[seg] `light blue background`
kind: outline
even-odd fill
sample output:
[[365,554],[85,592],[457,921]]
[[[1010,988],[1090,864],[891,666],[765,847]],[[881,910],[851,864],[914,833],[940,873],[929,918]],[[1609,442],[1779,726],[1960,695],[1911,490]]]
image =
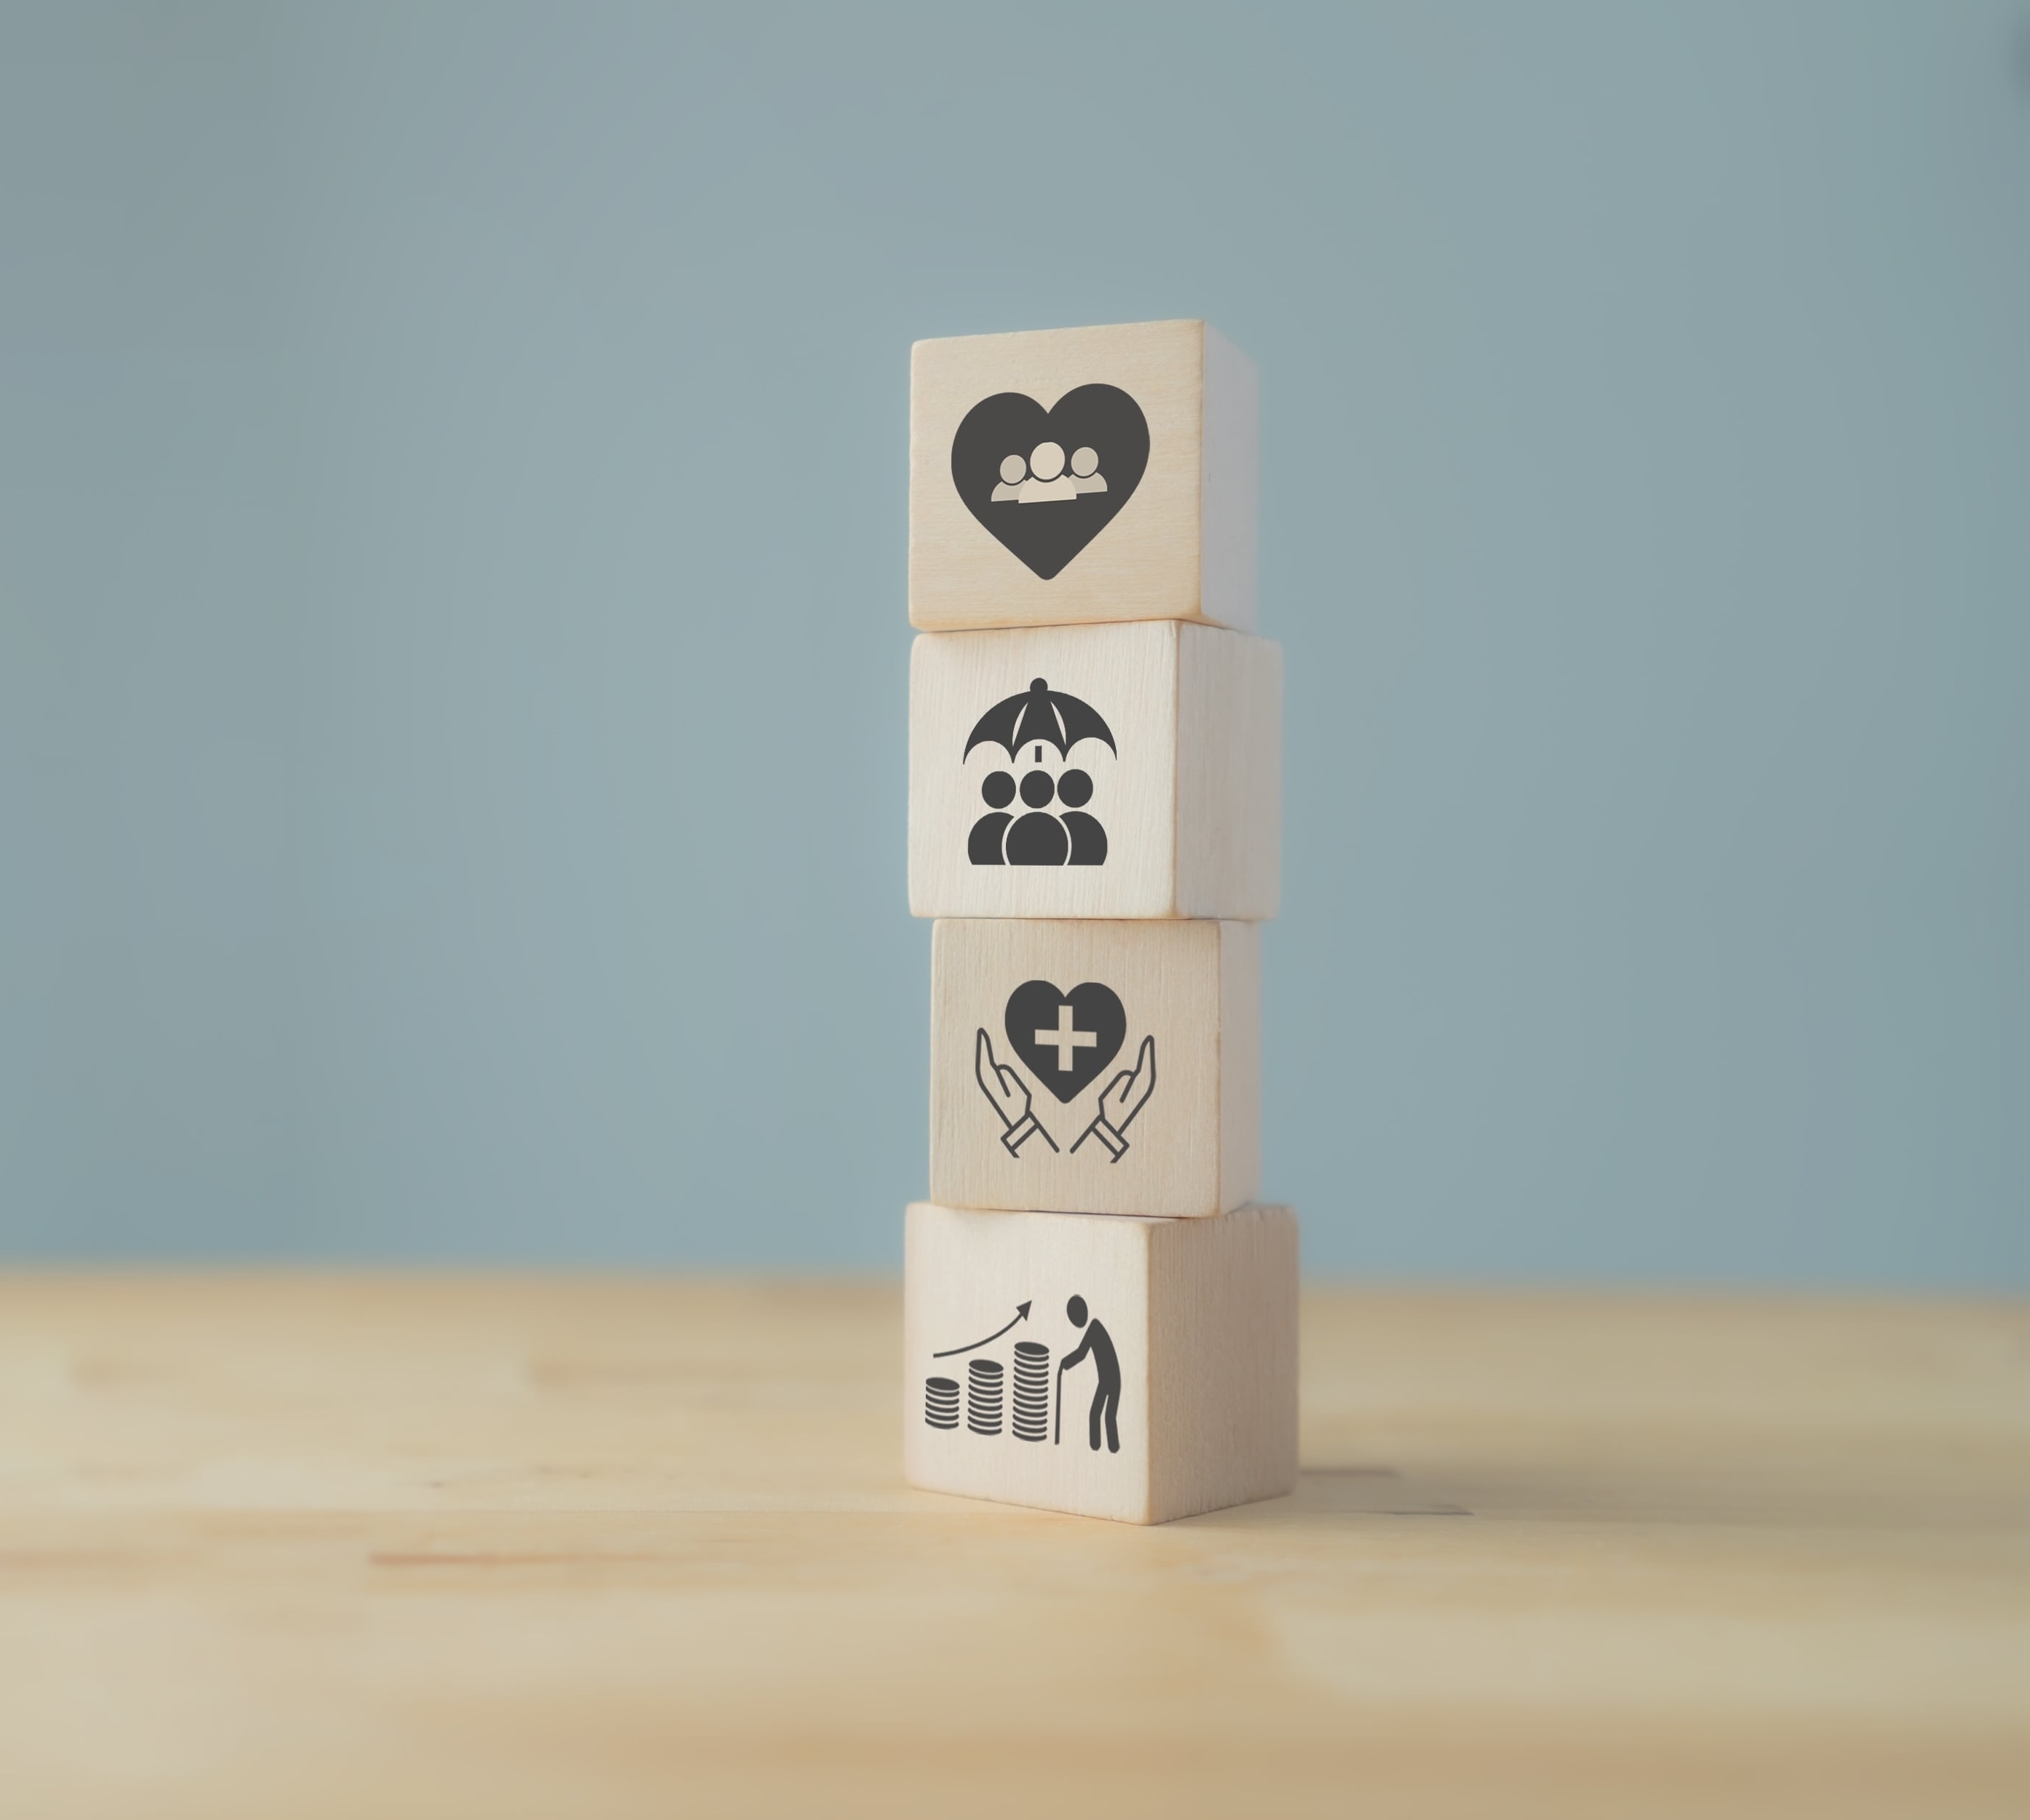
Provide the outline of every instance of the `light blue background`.
[[0,1251],[15,1257],[359,1258],[887,1267],[924,1172],[928,931],[904,911],[905,468],[907,344],[917,336],[1203,314],[1258,358],[1264,379],[1264,626],[1288,651],[1286,913],[1267,942],[1268,1188],[1300,1206],[1313,1269],[1457,1276],[1989,1285],[2030,1282],[2030,9],[2017,5],[1115,8],[195,7],[0,12]]

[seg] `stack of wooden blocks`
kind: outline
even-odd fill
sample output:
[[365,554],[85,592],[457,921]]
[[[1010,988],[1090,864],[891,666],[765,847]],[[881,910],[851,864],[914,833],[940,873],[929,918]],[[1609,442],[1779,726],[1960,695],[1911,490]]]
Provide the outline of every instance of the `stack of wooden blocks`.
[[905,1470],[923,1487],[1132,1521],[1158,1522],[1290,1491],[1296,1457],[1297,1228],[1288,1209],[1260,1206],[1260,923],[1277,912],[1280,865],[1281,652],[1251,634],[1255,617],[1258,388],[1252,363],[1201,322],[1167,322],[928,341],[913,350],[910,495],[909,891],[913,914],[933,919],[930,1200],[907,1210]]

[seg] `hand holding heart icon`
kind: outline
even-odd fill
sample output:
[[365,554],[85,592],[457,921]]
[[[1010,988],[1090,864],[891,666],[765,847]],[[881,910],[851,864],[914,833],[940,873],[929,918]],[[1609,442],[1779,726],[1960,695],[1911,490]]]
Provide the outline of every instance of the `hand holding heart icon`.
[[1053,1152],[1059,1148],[1033,1113],[1030,1091],[1015,1070],[997,1061],[991,1039],[983,1027],[976,1031],[975,1076],[977,1083],[1002,1119],[1005,1128],[1002,1141],[1011,1156],[1019,1156],[1021,1144],[1031,1136],[1040,1134]]
[[1111,1162],[1117,1163],[1129,1147],[1125,1133],[1153,1092],[1155,1083],[1155,1055],[1154,1036],[1143,1038],[1134,1069],[1120,1072],[1100,1096],[1099,1107],[1090,1125],[1070,1148],[1075,1153],[1089,1137],[1095,1138],[1109,1152]]
[[[1018,987],[1006,1002],[1004,1033],[1019,1057],[1061,1104],[1069,1104],[1092,1084],[1118,1054],[1127,1032],[1125,1008],[1117,994],[1100,982],[1086,981],[1064,993],[1048,981],[1032,980]],[[1092,1118],[1070,1150],[1076,1153],[1090,1137],[1117,1163],[1129,1148],[1125,1133],[1152,1095],[1157,1079],[1154,1037],[1143,1037],[1132,1067],[1118,1071],[1099,1097]],[[1040,1133],[1053,1153],[1059,1146],[1035,1118],[1029,1088],[1016,1070],[998,1061],[989,1033],[983,1028],[976,1030],[974,1078],[1003,1125],[1002,1144],[1016,1157],[1027,1138]]]

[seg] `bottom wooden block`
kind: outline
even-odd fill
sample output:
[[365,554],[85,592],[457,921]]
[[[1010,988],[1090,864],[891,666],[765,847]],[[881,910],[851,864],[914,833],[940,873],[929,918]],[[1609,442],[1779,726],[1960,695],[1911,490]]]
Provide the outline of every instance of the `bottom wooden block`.
[[909,1482],[923,1488],[1132,1522],[1155,1523],[1290,1491],[1296,1476],[1298,1226],[1288,1208],[1251,1205],[1210,1219],[962,1210],[916,1203],[906,1212],[905,1465]]

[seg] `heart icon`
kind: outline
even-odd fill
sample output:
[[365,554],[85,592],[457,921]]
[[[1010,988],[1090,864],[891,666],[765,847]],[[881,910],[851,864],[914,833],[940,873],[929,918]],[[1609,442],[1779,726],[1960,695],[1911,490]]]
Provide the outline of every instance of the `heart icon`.
[[1006,1003],[1004,1030],[1016,1053],[1060,1103],[1069,1104],[1091,1082],[1120,1051],[1126,1031],[1125,1010],[1117,995],[1104,984],[1088,981],[1065,994],[1047,981],[1032,980],[1018,987]]
[[1050,581],[1066,567],[1125,505],[1146,471],[1150,434],[1142,408],[1127,392],[1106,384],[1088,384],[1065,393],[1049,411],[1025,393],[999,393],[976,404],[958,425],[950,457],[954,486],[968,509],[998,542],[1040,579]]

